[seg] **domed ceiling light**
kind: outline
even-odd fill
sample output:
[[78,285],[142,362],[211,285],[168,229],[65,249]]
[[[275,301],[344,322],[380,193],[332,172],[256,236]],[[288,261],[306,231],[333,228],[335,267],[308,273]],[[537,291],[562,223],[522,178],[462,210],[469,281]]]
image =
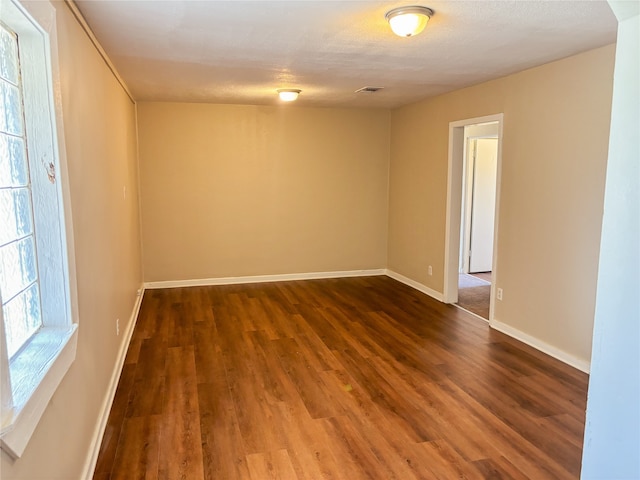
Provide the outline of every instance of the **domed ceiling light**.
[[432,9],[421,6],[408,6],[395,8],[386,13],[385,17],[394,33],[399,36],[404,37],[410,37],[418,34],[423,31],[434,12]]

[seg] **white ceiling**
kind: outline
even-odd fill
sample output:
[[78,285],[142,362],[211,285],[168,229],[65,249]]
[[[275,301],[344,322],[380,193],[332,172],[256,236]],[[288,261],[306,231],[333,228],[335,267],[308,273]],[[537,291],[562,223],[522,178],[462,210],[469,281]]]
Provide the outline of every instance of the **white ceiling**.
[[[490,1],[335,1],[327,0],[267,1],[156,1],[76,0],[76,4],[132,93],[136,100],[224,103],[272,105],[278,103],[275,89],[288,87],[302,89],[297,105],[350,107],[361,106],[393,108],[446,92],[492,79],[614,42],[618,23],[606,1],[536,1],[514,0]],[[392,33],[384,17],[390,8],[417,3],[432,8],[436,12],[422,35],[401,39]],[[377,93],[353,93],[363,86],[385,87]]]

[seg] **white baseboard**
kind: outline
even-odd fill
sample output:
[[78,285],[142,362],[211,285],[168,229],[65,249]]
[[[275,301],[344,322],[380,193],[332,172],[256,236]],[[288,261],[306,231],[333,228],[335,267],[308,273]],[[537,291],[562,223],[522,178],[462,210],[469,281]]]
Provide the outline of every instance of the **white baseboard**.
[[169,281],[147,282],[144,285],[146,289],[174,288],[183,287],[224,285],[274,282],[285,281],[321,279],[354,277],[384,275],[387,271],[384,269],[370,269],[366,270],[341,271],[286,274],[233,277],[224,277]]
[[590,369],[590,362],[578,358],[566,352],[544,342],[539,339],[529,335],[511,326],[493,319],[490,323],[490,327],[518,340],[544,353],[585,373],[589,373]]
[[[489,322],[490,327],[522,342],[585,373],[589,373],[590,367],[590,363],[546,343],[515,328],[496,320],[493,320]],[[391,270],[386,270],[386,275],[419,291],[426,294],[439,301],[443,302],[444,298],[443,294],[433,290],[420,283]],[[467,311],[469,313],[485,321],[485,319]]]
[[127,329],[124,333],[124,337],[119,350],[106,394],[102,403],[100,412],[99,421],[95,428],[91,441],[89,451],[89,455],[85,462],[81,478],[91,480],[94,474],[101,444],[106,427],[107,422],[112,406],[126,356],[133,332],[136,324],[144,293],[144,289],[142,286],[137,297],[129,320]]
[[418,282],[411,279],[391,270],[386,269],[385,273],[386,275],[419,291],[443,303],[443,294],[432,289]]

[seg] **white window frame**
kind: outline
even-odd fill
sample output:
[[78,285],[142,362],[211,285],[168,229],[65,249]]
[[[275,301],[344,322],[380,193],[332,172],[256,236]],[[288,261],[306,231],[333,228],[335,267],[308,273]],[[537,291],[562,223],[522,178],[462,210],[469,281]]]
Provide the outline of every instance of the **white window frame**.
[[[42,318],[43,326],[10,361],[7,354],[2,307],[0,313],[0,448],[14,459],[21,457],[46,408],[75,358],[77,343],[77,326],[78,312],[74,249],[64,136],[57,50],[55,7],[50,1],[36,1],[0,0],[1,21],[18,35],[24,91],[25,123],[30,170],[33,187],[38,266],[43,304]],[[46,201],[57,204],[38,220],[38,180],[33,176],[49,174],[43,167],[46,158],[46,165],[52,162],[55,172],[54,190],[50,188]],[[51,222],[52,218],[60,227],[53,240],[39,238],[38,233],[38,222]],[[54,264],[44,260],[43,250],[54,250]],[[45,308],[44,303],[52,304],[53,308]]]

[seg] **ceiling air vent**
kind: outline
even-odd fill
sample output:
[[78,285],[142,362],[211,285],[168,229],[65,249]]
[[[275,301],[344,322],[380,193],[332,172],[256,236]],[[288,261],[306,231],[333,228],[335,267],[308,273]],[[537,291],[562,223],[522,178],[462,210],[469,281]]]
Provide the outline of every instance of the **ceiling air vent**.
[[370,86],[366,86],[356,90],[355,94],[356,93],[374,93],[378,91],[383,89],[385,87],[376,87]]

